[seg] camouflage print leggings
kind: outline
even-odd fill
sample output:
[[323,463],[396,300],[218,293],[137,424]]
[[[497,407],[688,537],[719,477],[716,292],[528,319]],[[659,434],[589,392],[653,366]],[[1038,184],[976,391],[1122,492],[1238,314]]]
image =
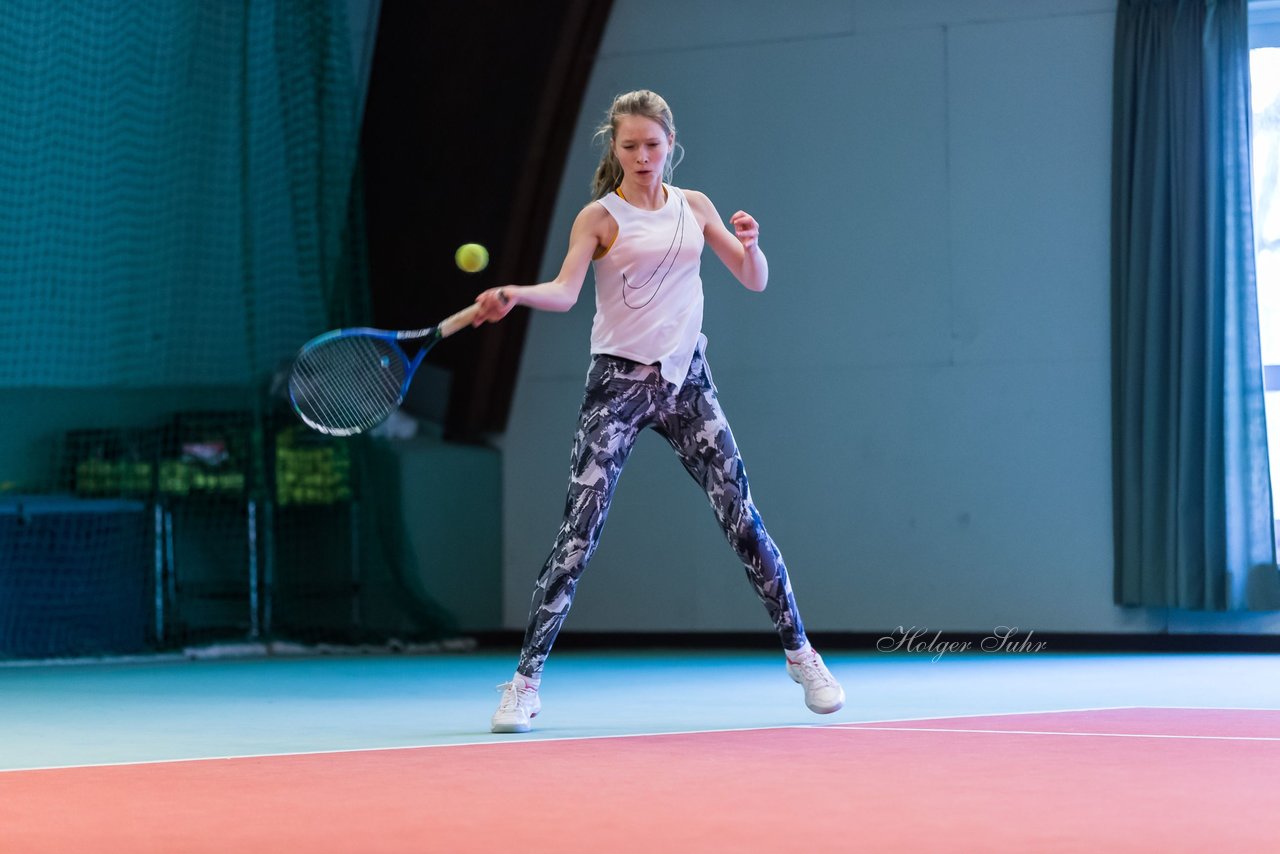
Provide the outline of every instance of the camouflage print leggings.
[[763,602],[786,649],[797,649],[805,644],[805,634],[780,553],[769,536],[750,497],[746,473],[702,353],[697,352],[681,389],[663,380],[658,368],[611,356],[595,355],[591,366],[572,452],[572,468],[563,521],[551,552],[538,578],[517,671],[531,677],[539,674],[571,606],[577,584],[598,543],[617,480],[641,430],[651,426],[670,443],[693,478],[704,488],[726,537],[745,565],[747,576]]

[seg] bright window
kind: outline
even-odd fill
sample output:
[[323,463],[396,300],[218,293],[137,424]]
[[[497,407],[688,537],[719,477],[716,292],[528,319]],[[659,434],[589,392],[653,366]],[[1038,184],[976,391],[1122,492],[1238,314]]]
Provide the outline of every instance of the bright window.
[[[1250,18],[1253,160],[1254,225],[1258,298],[1271,476],[1274,508],[1280,516],[1280,364],[1280,2],[1252,2],[1249,8]],[[1280,532],[1280,519],[1275,529]]]

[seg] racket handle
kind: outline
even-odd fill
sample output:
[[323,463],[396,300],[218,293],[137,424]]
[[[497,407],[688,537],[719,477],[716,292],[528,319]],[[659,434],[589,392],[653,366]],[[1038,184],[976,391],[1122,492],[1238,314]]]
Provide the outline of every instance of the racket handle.
[[[480,308],[479,303],[475,303],[445,319],[437,326],[441,338],[445,338],[462,329],[471,326]],[[504,305],[509,301],[505,293],[499,290],[499,296]]]
[[441,338],[447,337],[464,328],[471,326],[480,308],[480,304],[476,303],[450,316],[438,324],[438,328]]

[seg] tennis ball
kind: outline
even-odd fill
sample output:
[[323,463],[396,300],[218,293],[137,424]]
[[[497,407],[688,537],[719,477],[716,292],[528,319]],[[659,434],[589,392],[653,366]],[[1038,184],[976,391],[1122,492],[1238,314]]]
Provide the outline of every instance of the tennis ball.
[[460,269],[468,273],[475,273],[484,269],[489,261],[489,255],[487,250],[483,245],[476,243],[467,243],[459,246],[455,253],[455,262]]

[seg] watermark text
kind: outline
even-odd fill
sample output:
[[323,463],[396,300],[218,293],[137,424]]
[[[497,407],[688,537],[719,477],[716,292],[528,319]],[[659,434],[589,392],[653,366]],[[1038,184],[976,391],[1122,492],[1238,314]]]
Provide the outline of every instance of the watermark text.
[[879,638],[875,646],[881,652],[895,652],[932,653],[932,661],[938,661],[948,653],[962,653],[975,651],[1001,653],[1030,653],[1041,652],[1047,648],[1047,642],[1033,640],[1034,632],[1030,631],[1020,636],[1018,627],[1000,626],[995,628],[992,633],[978,640],[945,640],[941,631],[931,632],[926,628],[898,626],[890,635]]

